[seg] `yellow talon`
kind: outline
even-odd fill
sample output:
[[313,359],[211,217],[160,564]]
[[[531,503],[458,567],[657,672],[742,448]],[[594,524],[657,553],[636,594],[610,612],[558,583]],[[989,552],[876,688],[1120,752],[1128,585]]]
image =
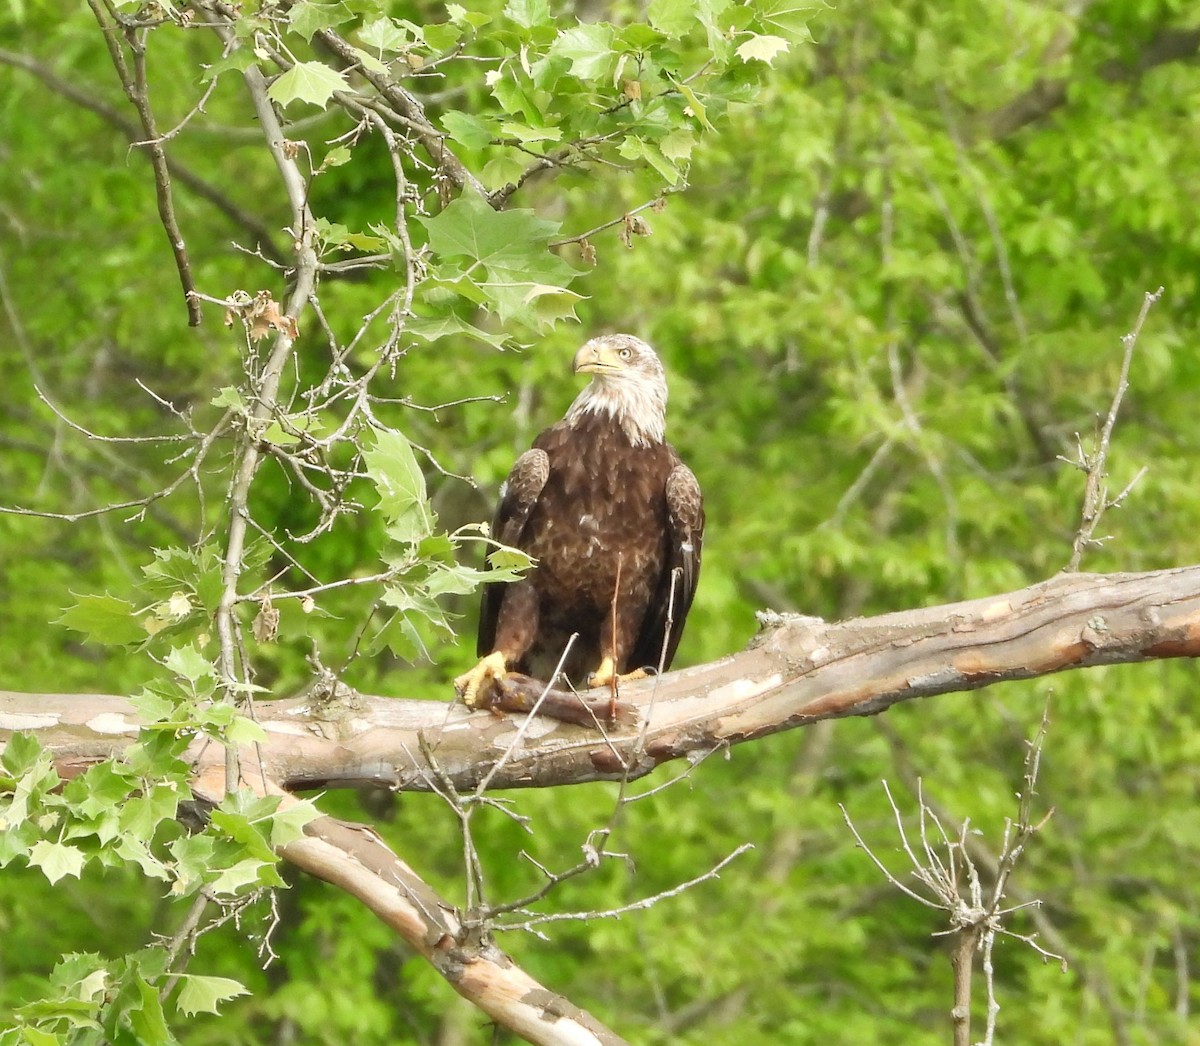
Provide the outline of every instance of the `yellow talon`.
[[507,675],[507,664],[504,654],[498,650],[485,657],[470,671],[454,679],[454,687],[466,706],[470,708],[478,708],[481,691],[486,692],[489,681],[493,684],[502,681]]
[[587,687],[592,688],[611,686],[615,680],[618,684],[623,682],[645,678],[647,674],[644,669],[640,668],[630,672],[618,675],[615,671],[615,664],[613,658],[605,657],[596,671],[587,679]]

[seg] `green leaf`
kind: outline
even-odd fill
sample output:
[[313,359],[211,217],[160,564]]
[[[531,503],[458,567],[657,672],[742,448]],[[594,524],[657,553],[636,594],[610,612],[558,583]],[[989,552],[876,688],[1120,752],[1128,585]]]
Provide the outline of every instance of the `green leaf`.
[[411,443],[399,432],[375,430],[372,444],[362,452],[368,475],[375,485],[379,500],[379,509],[388,521],[390,532],[396,541],[415,543],[433,531],[434,516],[428,502],[424,477]]
[[[560,292],[576,275],[575,270],[549,251],[548,246],[559,225],[536,216],[532,211],[520,209],[496,212],[475,194],[457,198],[435,217],[420,219],[428,230],[430,247],[441,259],[464,258],[473,261],[464,274],[494,306],[501,320],[520,319],[540,327],[548,322],[532,304],[550,288]],[[564,312],[572,312],[573,303]]]
[[168,1029],[157,989],[146,981],[144,977],[135,974],[134,981],[137,992],[137,1005],[129,1004],[124,1012],[137,1039],[139,1046],[168,1046],[176,1041]]
[[143,841],[152,840],[160,822],[175,819],[180,800],[187,797],[172,783],[154,785],[145,795],[129,799],[120,809],[120,824],[123,831]]
[[246,858],[223,869],[211,880],[210,889],[215,893],[221,895],[236,895],[249,887],[282,885],[283,881],[275,870],[274,863],[250,858]]
[[496,571],[511,572],[525,571],[535,564],[536,560],[523,551],[509,546],[501,545],[493,550],[487,557],[489,565]]
[[381,52],[391,52],[396,53],[404,51],[413,43],[412,35],[393,19],[382,17],[365,24],[358,34],[359,41],[363,46],[373,48]]
[[647,19],[651,25],[670,37],[686,36],[696,24],[696,10],[692,0],[650,0],[647,10]]
[[680,173],[673,163],[667,159],[656,144],[634,137],[629,137],[623,140],[618,150],[621,155],[629,159],[643,159],[652,167],[671,185],[677,184],[680,178]]
[[298,63],[275,80],[268,89],[268,96],[279,105],[286,107],[295,101],[302,101],[322,108],[326,107],[333,93],[350,89],[342,74],[317,61],[307,61]]
[[504,15],[513,22],[527,29],[551,23],[548,0],[509,0],[504,9]]
[[[57,1035],[27,1025],[19,1029],[19,1038],[12,1041],[19,1043],[23,1043],[27,1046],[61,1046],[62,1042]],[[15,1035],[17,1033],[17,1029],[13,1029]]]
[[131,602],[108,595],[78,595],[71,593],[78,599],[77,603],[65,609],[56,622],[71,629],[85,634],[90,641],[106,645],[122,646],[135,644],[148,638],[144,626],[135,618],[135,608]]
[[345,146],[336,146],[327,152],[318,169],[319,172],[345,165],[350,162],[352,155],[351,150]]
[[502,134],[507,137],[514,138],[523,143],[561,140],[562,134],[560,129],[552,127],[537,128],[510,121],[502,124],[500,128]]
[[445,337],[460,334],[497,349],[503,349],[508,340],[508,335],[501,333],[489,333],[452,314],[436,317],[409,316],[405,321],[405,331],[426,341],[433,342]]
[[677,81],[674,86],[684,98],[693,115],[705,129],[712,131],[715,129],[708,119],[705,107],[688,85]]
[[818,11],[829,9],[829,4],[823,0],[755,0],[753,7],[760,21],[764,26],[777,29],[795,39],[806,40],[812,39],[807,24]]
[[248,47],[238,47],[228,55],[212,63],[205,68],[200,77],[202,83],[210,82],[226,72],[231,71],[243,72],[257,63],[257,58],[252,49]]
[[[194,549],[185,549],[172,547],[153,549],[154,560],[141,568],[149,582],[147,589],[159,600],[170,601],[180,589],[194,594],[206,611],[211,614],[217,609],[224,586],[221,555],[215,544],[206,544]],[[247,560],[259,554],[252,549]]]
[[245,716],[238,715],[234,717],[223,733],[224,738],[231,743],[239,745],[254,743],[264,743],[267,739],[267,733],[263,727],[253,720]]
[[226,386],[221,389],[218,394],[210,400],[211,405],[221,408],[232,408],[244,414],[246,410],[246,404],[239,390],[231,386]]
[[35,767],[40,760],[44,762],[48,757],[35,734],[26,732],[18,732],[12,734],[5,745],[0,760],[0,765],[15,778],[23,776]]
[[695,133],[689,128],[681,128],[669,133],[657,142],[658,147],[666,158],[674,162],[683,162],[689,160],[696,143]]
[[271,845],[277,848],[302,837],[304,826],[323,815],[311,800],[302,800],[282,805],[271,817]]
[[176,1003],[178,1010],[187,1017],[199,1013],[208,1013],[217,1014],[219,1004],[233,998],[249,994],[248,989],[239,982],[229,978],[188,974],[182,974],[182,985]]
[[75,847],[42,839],[31,847],[28,857],[29,865],[41,868],[47,879],[52,885],[68,875],[79,879],[85,860],[85,856],[82,850]]
[[339,0],[333,3],[319,3],[315,0],[300,0],[288,10],[288,22],[291,30],[309,41],[317,31],[333,27],[350,20],[354,17],[354,12],[344,3]]
[[79,814],[86,818],[92,818],[103,812],[115,810],[134,788],[134,780],[119,772],[111,761],[105,761],[89,768],[86,772],[70,781],[64,789],[63,795],[76,809]]
[[463,30],[459,25],[449,22],[444,23],[431,23],[424,26],[424,40],[429,49],[436,55],[449,51],[463,37]]
[[484,121],[473,115],[457,111],[449,111],[441,117],[441,122],[455,142],[471,150],[478,150],[487,147],[493,139],[493,134]]
[[216,669],[214,664],[200,653],[193,644],[171,649],[164,659],[164,665],[169,671],[193,684],[203,679],[216,680]]
[[571,62],[570,71],[572,75],[581,80],[607,79],[615,66],[616,55],[612,48],[614,31],[612,26],[606,23],[579,24],[561,32],[549,50],[549,54],[567,59]]

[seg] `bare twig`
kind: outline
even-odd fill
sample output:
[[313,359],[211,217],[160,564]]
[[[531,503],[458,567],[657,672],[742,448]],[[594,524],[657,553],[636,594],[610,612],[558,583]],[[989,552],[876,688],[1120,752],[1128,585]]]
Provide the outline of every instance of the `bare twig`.
[[507,931],[512,930],[533,931],[537,926],[564,921],[590,921],[602,918],[616,918],[634,911],[647,909],[663,900],[676,896],[704,882],[719,877],[719,873],[732,861],[754,847],[749,843],[740,845],[706,872],[675,886],[621,906],[600,910],[531,914],[525,919],[508,923],[498,923],[495,929]]
[[184,239],[178,225],[171,190],[170,173],[152,109],[149,102],[145,58],[147,29],[128,29],[124,35],[133,57],[132,72],[126,62],[117,37],[118,20],[109,0],[87,0],[105,36],[112,59],[126,94],[138,113],[150,155],[154,176],[158,212],[175,260],[186,304],[189,326],[199,326],[203,317],[199,305],[191,296],[196,289]]
[[[987,1008],[984,1046],[993,1046],[999,1005],[995,997],[992,952],[997,936],[1007,936],[1026,943],[1046,959],[1066,960],[1042,947],[1033,936],[1014,932],[1005,925],[1005,918],[1014,912],[1041,903],[1033,901],[1010,906],[1004,905],[1008,881],[1030,838],[1043,827],[1053,811],[1034,824],[1031,815],[1042,751],[1049,719],[1045,712],[1039,729],[1028,745],[1016,821],[1006,823],[1001,854],[995,865],[996,872],[991,886],[985,890],[968,842],[969,821],[962,821],[956,834],[950,834],[917,783],[919,845],[911,842],[900,810],[885,780],[882,784],[895,820],[901,847],[911,865],[910,874],[922,887],[914,889],[887,868],[865,843],[843,806],[842,813],[859,847],[864,850],[889,883],[919,904],[945,912],[949,927],[933,935],[954,937],[951,960],[954,976],[954,992],[951,1013],[955,1046],[970,1046],[972,982],[976,952],[981,956]],[[928,829],[931,824],[937,830],[935,839]]]
[[1106,510],[1119,505],[1144,473],[1144,468],[1116,498],[1109,500],[1107,484],[1107,462],[1112,435],[1122,401],[1129,384],[1128,379],[1134,349],[1150,309],[1162,296],[1165,288],[1159,287],[1155,292],[1146,292],[1134,328],[1121,339],[1125,350],[1117,385],[1109,410],[1091,453],[1085,452],[1077,436],[1077,458],[1073,460],[1063,457],[1059,459],[1084,471],[1086,476],[1080,524],[1072,544],[1072,554],[1065,570],[1070,573],[1078,570],[1085,549],[1099,545],[1104,540],[1093,537],[1095,530]]

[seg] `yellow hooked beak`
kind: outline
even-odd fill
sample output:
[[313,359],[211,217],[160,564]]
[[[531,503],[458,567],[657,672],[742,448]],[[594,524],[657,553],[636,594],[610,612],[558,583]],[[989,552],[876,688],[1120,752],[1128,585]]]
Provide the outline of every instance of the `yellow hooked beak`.
[[573,364],[574,373],[586,373],[609,374],[624,370],[628,367],[618,354],[618,350],[606,345],[588,342],[578,350],[574,357]]

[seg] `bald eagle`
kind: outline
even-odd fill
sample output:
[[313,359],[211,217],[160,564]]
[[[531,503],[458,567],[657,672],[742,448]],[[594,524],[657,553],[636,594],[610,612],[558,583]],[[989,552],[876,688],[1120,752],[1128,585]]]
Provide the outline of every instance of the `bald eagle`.
[[667,386],[661,361],[648,343],[625,333],[592,338],[575,353],[573,370],[593,376],[561,421],[544,431],[517,460],[502,487],[492,536],[533,556],[536,565],[519,582],[488,585],[483,593],[477,652],[483,660],[454,683],[467,705],[475,706],[483,690],[512,670],[549,681],[558,664],[570,685],[612,686],[617,680],[642,677],[647,668],[666,669],[673,660],[698,581],[704,526],[702,495],[695,476],[664,437]]

